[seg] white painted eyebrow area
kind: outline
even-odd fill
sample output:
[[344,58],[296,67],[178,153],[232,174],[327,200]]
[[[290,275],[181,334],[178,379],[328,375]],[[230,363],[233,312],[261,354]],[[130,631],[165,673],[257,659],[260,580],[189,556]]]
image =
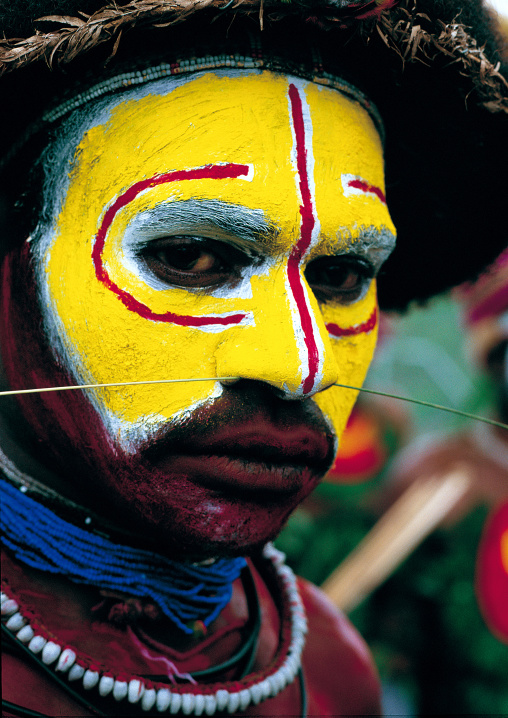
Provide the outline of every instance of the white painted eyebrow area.
[[139,214],[131,220],[124,232],[122,246],[125,266],[134,274],[139,276],[151,287],[156,290],[166,290],[167,285],[155,277],[140,259],[140,251],[158,238],[182,235],[192,236],[198,240],[202,237],[230,243],[248,255],[261,260],[267,255],[266,240],[278,234],[277,229],[266,220],[262,209],[250,209],[243,206],[212,199],[191,199],[182,201],[169,200]]
[[246,252],[263,253],[259,241],[277,233],[276,228],[266,220],[262,209],[249,209],[244,206],[211,199],[191,199],[182,201],[172,200],[161,203],[149,210],[139,213],[129,224],[124,233],[123,245],[126,253],[136,252],[151,241],[162,237],[188,234],[199,236],[199,232],[205,232],[207,236],[217,230],[218,239],[227,239],[241,246]]
[[343,254],[353,254],[369,260],[377,272],[388,258],[394,249],[396,244],[396,235],[386,226],[378,227],[372,225],[367,227],[363,226],[358,229],[358,234],[353,235],[350,229],[342,230],[338,232],[339,242],[337,255]]

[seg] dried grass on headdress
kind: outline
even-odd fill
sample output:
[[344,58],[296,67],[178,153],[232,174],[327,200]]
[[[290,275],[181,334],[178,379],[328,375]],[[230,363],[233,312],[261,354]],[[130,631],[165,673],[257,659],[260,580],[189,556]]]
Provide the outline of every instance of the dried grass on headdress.
[[[25,39],[4,40],[0,42],[0,73],[22,67],[44,58],[49,65],[69,63],[78,56],[105,42],[115,40],[114,51],[120,40],[122,32],[135,27],[162,27],[181,23],[197,11],[210,7],[220,8],[228,3],[221,0],[134,0],[120,7],[113,3],[102,8],[90,16],[80,12],[80,16],[53,15],[40,18],[36,21],[42,28],[49,25],[53,28],[47,32],[39,31],[34,35]],[[250,6],[257,4],[256,0],[237,0],[241,5]]]
[[[49,64],[65,64],[102,43],[111,43],[114,55],[124,32],[135,27],[151,27],[158,28],[181,23],[197,12],[210,8],[227,13],[258,16],[262,26],[264,16],[276,19],[295,14],[323,27],[344,27],[369,17],[377,19],[376,29],[387,46],[399,55],[402,61],[420,61],[428,64],[441,55],[462,67],[459,72],[471,80],[471,89],[477,89],[483,105],[492,112],[502,111],[508,112],[508,83],[499,70],[499,64],[493,65],[466,27],[458,21],[447,23],[418,12],[415,0],[404,0],[392,8],[393,0],[377,0],[361,3],[324,3],[310,7],[295,1],[281,0],[133,0],[120,7],[113,2],[91,15],[81,13],[77,16],[56,15],[40,18],[37,22],[42,29],[30,37],[23,39],[0,40],[0,73],[26,66],[42,58]],[[369,23],[364,32],[372,32],[372,24]],[[44,26],[52,28],[44,33]]]
[[482,105],[491,112],[503,111],[508,113],[508,82],[500,71],[500,63],[493,65],[486,56],[483,48],[478,46],[477,41],[469,33],[467,27],[457,21],[447,24],[438,19],[433,22],[432,33],[425,29],[432,22],[428,15],[421,13],[412,13],[402,6],[395,12],[381,14],[377,29],[387,46],[397,52],[403,61],[418,60],[431,64],[439,54],[449,57],[451,63],[459,63],[461,74],[471,79],[473,86],[483,100]]

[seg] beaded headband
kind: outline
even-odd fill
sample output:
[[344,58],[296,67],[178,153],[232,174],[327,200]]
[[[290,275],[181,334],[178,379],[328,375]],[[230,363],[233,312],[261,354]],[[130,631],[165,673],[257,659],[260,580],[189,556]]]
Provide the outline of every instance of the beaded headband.
[[316,84],[332,88],[338,91],[357,102],[368,112],[383,142],[385,135],[383,122],[380,114],[376,107],[366,95],[351,83],[323,69],[323,65],[316,48],[312,48],[312,65],[290,62],[284,59],[271,56],[264,56],[261,45],[256,37],[249,37],[251,54],[229,53],[225,52],[217,55],[192,56],[170,62],[161,62],[155,65],[120,73],[92,85],[78,94],[74,95],[45,111],[39,119],[29,127],[0,163],[0,170],[11,160],[21,147],[40,131],[88,103],[112,94],[164,78],[220,69],[266,70],[300,76]]
[[[43,114],[41,121],[45,123],[51,123],[58,120],[67,114],[91,101],[113,92],[143,84],[166,77],[217,69],[269,69],[273,71],[288,70],[282,66],[276,68],[277,60],[267,61],[264,57],[245,56],[225,53],[213,56],[208,55],[198,58],[194,57],[172,63],[164,63],[146,69],[127,72],[109,78],[91,87],[82,93],[64,102]],[[376,107],[366,96],[352,84],[315,66],[311,73],[303,71],[297,74],[305,74],[308,79],[317,84],[330,87],[339,91],[360,103],[370,114],[380,134],[384,135],[382,120]]]

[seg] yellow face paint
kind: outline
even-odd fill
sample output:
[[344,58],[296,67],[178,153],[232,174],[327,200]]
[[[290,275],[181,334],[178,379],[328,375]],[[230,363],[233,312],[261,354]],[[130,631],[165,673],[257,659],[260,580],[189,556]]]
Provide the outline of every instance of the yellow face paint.
[[[380,139],[366,110],[337,91],[280,74],[236,72],[203,75],[175,85],[170,80],[151,94],[129,95],[114,99],[107,114],[85,131],[75,153],[67,189],[54,227],[42,247],[39,273],[47,328],[61,360],[78,382],[94,383],[232,376],[270,384],[291,400],[312,396],[340,436],[355,399],[355,392],[330,387],[336,382],[361,385],[373,353],[377,323],[375,280],[364,279],[365,291],[361,291],[362,273],[377,269],[394,233],[384,198],[383,160]],[[96,390],[90,397],[114,443],[131,452],[167,424],[174,424],[198,407],[217,398],[225,391],[220,381],[132,387],[127,390]]]

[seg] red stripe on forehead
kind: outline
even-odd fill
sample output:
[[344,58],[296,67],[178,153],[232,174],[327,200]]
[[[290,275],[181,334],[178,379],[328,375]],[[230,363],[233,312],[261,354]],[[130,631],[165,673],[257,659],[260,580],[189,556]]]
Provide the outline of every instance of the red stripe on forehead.
[[198,327],[216,325],[224,326],[238,324],[247,317],[243,312],[225,317],[203,316],[183,316],[170,312],[156,313],[113,282],[104,266],[102,255],[107,234],[118,212],[129,204],[143,191],[159,185],[180,181],[202,179],[231,179],[249,176],[249,165],[230,163],[222,165],[208,165],[198,168],[175,171],[163,174],[135,183],[116,199],[106,211],[96,236],[92,254],[92,258],[97,279],[116,295],[128,309],[149,320],[167,322],[183,326],[191,326]]
[[291,290],[298,309],[308,355],[308,376],[304,379],[302,388],[304,393],[310,392],[313,388],[319,366],[319,352],[314,334],[314,330],[310,310],[304,289],[300,272],[300,261],[310,246],[312,239],[312,233],[315,225],[314,210],[309,184],[307,164],[307,153],[302,101],[299,91],[294,84],[289,84],[289,95],[293,125],[295,134],[297,167],[302,204],[300,206],[301,223],[299,240],[293,248],[288,263],[288,279]]
[[364,180],[357,178],[348,181],[347,186],[361,191],[365,193],[370,193],[375,195],[386,205],[386,199],[385,195],[382,190],[378,187],[370,184]]

